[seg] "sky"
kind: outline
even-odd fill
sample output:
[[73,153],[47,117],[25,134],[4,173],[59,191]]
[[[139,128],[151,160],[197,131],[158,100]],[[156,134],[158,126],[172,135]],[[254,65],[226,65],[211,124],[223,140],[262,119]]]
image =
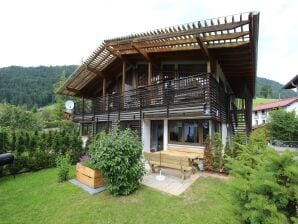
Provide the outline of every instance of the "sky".
[[90,55],[101,42],[105,39],[189,22],[252,11],[260,11],[259,43],[258,50],[258,65],[257,76],[268,78],[284,84],[297,74],[298,52],[298,1],[294,0],[271,1],[263,0],[214,0],[210,1],[202,0],[129,0],[122,1],[106,0],[0,0],[0,68],[13,65],[26,66],[79,64]]

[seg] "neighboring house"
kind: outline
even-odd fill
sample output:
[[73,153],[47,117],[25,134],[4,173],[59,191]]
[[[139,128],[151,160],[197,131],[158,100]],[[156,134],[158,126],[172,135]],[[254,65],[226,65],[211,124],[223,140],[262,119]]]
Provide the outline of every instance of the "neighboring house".
[[170,147],[197,148],[203,148],[206,135],[213,136],[215,132],[220,132],[224,143],[226,138],[231,139],[232,134],[237,131],[241,131],[247,134],[251,129],[251,120],[252,102],[255,92],[257,58],[259,12],[253,12],[217,18],[164,28],[117,38],[105,40],[73,74],[57,92],[61,94],[80,97],[82,102],[75,104],[73,119],[81,124],[83,135],[94,134],[104,130],[110,130],[119,120],[121,128],[129,127],[137,131],[143,142],[144,150],[148,151],[165,150]]
[[285,109],[287,111],[295,111],[295,112],[298,116],[298,97],[294,97],[294,98],[283,99],[268,103],[259,105],[257,106],[253,109],[252,120],[252,126],[258,126],[264,124],[268,122],[270,118],[270,114],[269,116],[270,111],[281,108]]

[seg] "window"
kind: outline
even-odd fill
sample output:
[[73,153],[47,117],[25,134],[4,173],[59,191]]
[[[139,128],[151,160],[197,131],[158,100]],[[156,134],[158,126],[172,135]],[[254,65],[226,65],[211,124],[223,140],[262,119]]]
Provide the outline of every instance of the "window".
[[194,122],[185,122],[184,125],[184,142],[194,143],[198,143],[199,142],[198,139],[198,124]]
[[170,129],[170,141],[181,142],[182,140],[182,122],[178,121],[169,121],[170,126],[169,131]]
[[208,121],[190,120],[179,121],[175,121],[171,120],[170,122],[169,120],[169,141],[170,143],[179,144],[203,144],[204,138],[208,135],[209,131],[209,126]]

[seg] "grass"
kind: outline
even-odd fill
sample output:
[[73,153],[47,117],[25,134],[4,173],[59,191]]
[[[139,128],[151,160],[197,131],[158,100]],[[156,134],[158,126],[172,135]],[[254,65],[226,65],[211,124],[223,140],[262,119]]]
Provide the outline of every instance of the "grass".
[[178,197],[165,194],[143,186],[132,195],[124,197],[115,197],[111,195],[106,191],[97,195],[92,196],[68,182],[61,183],[57,183],[57,173],[56,169],[49,169],[33,173],[29,173],[18,175],[15,179],[11,177],[0,178],[0,223],[99,223],[187,223],[234,223],[233,219],[232,208],[227,199],[227,195],[224,190],[226,187],[226,181],[209,178],[201,179],[196,181],[186,193]]
[[257,98],[253,100],[253,107],[263,104],[272,102],[278,100],[276,99],[271,99],[261,98]]

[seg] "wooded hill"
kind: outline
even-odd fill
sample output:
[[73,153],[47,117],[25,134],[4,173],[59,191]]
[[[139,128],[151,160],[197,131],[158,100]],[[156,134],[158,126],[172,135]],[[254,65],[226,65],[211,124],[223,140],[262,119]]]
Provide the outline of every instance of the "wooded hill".
[[[77,67],[77,65],[67,65],[65,66],[50,66],[28,67],[13,66],[0,68],[0,102],[5,102],[17,105],[27,105],[29,108],[35,105],[39,107],[53,103],[55,98],[54,96],[53,85],[58,81],[61,74],[64,71],[67,78]],[[264,78],[257,78],[256,91],[256,97],[262,97],[261,90],[263,86],[271,86],[272,93],[268,95],[268,98],[279,98],[279,92],[280,94],[280,98],[287,98],[296,96],[295,92],[291,90],[282,90],[283,85],[275,81]]]
[[[295,91],[291,90],[287,90],[283,89],[283,85],[275,81],[268,79],[260,77],[257,78],[256,87],[256,97],[264,97],[261,91],[262,89],[262,87],[266,86],[271,87],[271,90],[267,97],[264,98],[279,99],[279,93],[281,99],[294,97],[297,96],[297,92],[296,94]],[[289,79],[289,81],[291,77],[292,78],[291,76]]]
[[59,79],[60,76],[64,71],[67,78],[77,67],[76,65],[69,65],[67,66],[50,66],[28,67],[12,66],[8,67],[0,68],[0,102],[5,102],[10,103],[16,105],[26,105],[30,108],[35,105],[39,107],[47,105],[53,103],[55,99],[54,95],[53,86]]

